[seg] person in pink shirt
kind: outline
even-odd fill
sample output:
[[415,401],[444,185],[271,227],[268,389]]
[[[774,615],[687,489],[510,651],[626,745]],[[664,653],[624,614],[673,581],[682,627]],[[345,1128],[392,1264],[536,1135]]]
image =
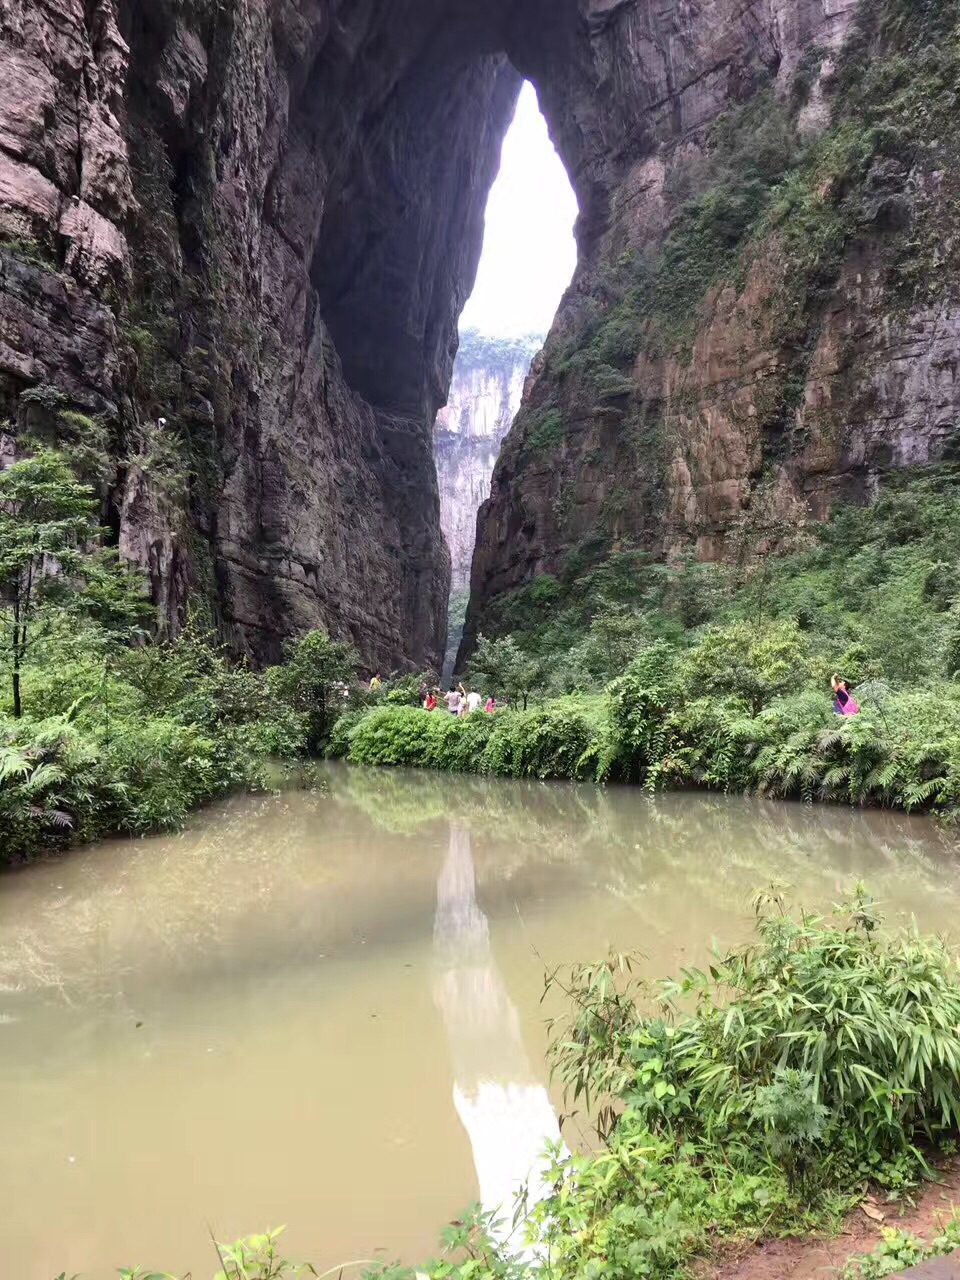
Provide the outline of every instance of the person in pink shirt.
[[837,714],[849,716],[858,714],[860,709],[857,702],[849,691],[846,680],[842,679],[835,673],[832,678],[831,683],[835,695],[834,710]]

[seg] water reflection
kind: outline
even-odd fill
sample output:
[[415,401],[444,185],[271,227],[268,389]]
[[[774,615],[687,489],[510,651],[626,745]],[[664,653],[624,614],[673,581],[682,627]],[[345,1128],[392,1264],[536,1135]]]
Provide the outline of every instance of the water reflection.
[[[423,879],[431,876],[432,850],[454,821],[472,836],[478,854],[478,875],[490,906],[599,893],[627,903],[638,928],[632,944],[646,948],[650,937],[669,938],[703,920],[708,934],[729,916],[742,917],[751,891],[777,880],[791,885],[796,899],[823,907],[844,894],[859,876],[894,914],[927,916],[937,898],[960,908],[955,837],[923,819],[892,814],[707,795],[646,796],[634,789],[449,778],[422,772],[330,768],[324,769],[318,789],[272,797],[239,798],[199,814],[183,836],[147,841],[117,841],[3,878],[0,894],[0,1016],[16,1018],[24,991],[46,989],[56,1000],[140,1000],[154,973],[188,985],[247,972],[251,979],[348,948],[358,934],[383,947],[422,935]],[[559,959],[584,959],[587,953],[574,950]]]
[[648,798],[635,789],[515,782],[330,766],[311,790],[232,800],[205,810],[178,837],[112,842],[0,878],[0,1107],[6,1144],[0,1162],[0,1272],[23,1280],[80,1271],[87,1280],[106,1280],[118,1263],[144,1261],[203,1276],[210,1270],[208,1220],[225,1237],[289,1221],[289,1251],[327,1266],[376,1252],[413,1261],[434,1251],[437,1228],[479,1195],[489,1205],[505,1203],[557,1123],[543,1087],[543,967],[603,956],[609,948],[643,951],[651,979],[706,960],[711,937],[733,944],[751,930],[750,892],[775,880],[791,882],[797,902],[826,908],[862,877],[893,918],[915,915],[923,928],[955,931],[960,915],[960,870],[954,837],[926,821],[896,815],[691,794]]
[[438,880],[434,943],[438,972],[434,988],[435,1001],[442,1014],[454,1070],[453,1098],[456,1110],[469,1137],[483,1208],[501,1215],[503,1233],[508,1234],[516,1193],[527,1182],[531,1204],[547,1193],[540,1173],[545,1142],[559,1140],[559,1124],[546,1090],[533,1071],[524,1045],[518,1012],[507,991],[491,951],[488,922],[477,902],[475,869],[469,831],[451,823],[447,856]]

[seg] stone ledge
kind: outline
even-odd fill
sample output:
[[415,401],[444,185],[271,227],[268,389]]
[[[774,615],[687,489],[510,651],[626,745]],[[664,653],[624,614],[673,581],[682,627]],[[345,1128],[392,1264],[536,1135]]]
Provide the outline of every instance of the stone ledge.
[[890,1280],[960,1280],[960,1250],[946,1257],[939,1258],[923,1263],[918,1266],[897,1274]]

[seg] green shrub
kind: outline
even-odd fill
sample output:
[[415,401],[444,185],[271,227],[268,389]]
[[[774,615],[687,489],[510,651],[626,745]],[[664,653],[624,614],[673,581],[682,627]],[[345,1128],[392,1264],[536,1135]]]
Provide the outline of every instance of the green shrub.
[[[960,1123],[960,978],[955,961],[940,939],[922,939],[913,931],[886,937],[870,900],[861,894],[829,920],[803,913],[796,919],[779,910],[758,920],[758,941],[725,956],[716,954],[709,972],[691,971],[662,991],[669,1002],[667,1020],[641,1018],[633,1063],[642,1076],[653,1059],[663,1060],[655,1076],[673,1087],[664,1093],[651,1081],[631,1100],[651,1129],[695,1137],[709,1116],[715,1140],[723,1140],[731,1151],[770,1132],[770,1096],[766,1091],[789,1071],[802,1073],[813,1101],[826,1109],[825,1124],[819,1128],[801,1115],[798,1130],[818,1150],[822,1177],[831,1162],[842,1178],[900,1179],[905,1168],[917,1177],[925,1165],[921,1152],[954,1134]],[[697,1001],[694,1014],[683,1013],[689,999]]]
[[739,698],[755,713],[779,695],[805,685],[813,675],[809,639],[791,621],[760,628],[740,621],[723,628],[709,628],[683,658],[682,680],[690,689],[704,695]]
[[952,815],[960,803],[960,697],[956,688],[946,684],[889,696],[881,691],[861,691],[861,715],[841,718],[828,713],[811,695],[782,701],[759,716],[749,731],[757,750],[750,769],[758,787],[774,796],[798,795],[856,803],[879,803],[911,810],[933,808]]
[[518,646],[512,635],[490,640],[480,634],[470,662],[470,676],[472,683],[498,698],[507,697],[512,703],[521,704],[526,707],[530,696],[541,682],[540,665]]
[[107,826],[109,813],[124,800],[121,785],[107,772],[100,749],[60,716],[40,722],[0,720],[0,861],[14,862],[68,845],[75,840],[88,840],[97,837]]
[[576,778],[585,773],[586,765],[581,763],[593,740],[595,727],[579,708],[556,703],[537,710],[499,712],[483,753],[482,762],[484,770],[494,774],[516,778],[533,777],[543,779]]
[[484,769],[485,750],[497,723],[497,717],[483,713],[474,713],[462,718],[456,718],[446,713],[439,713],[440,725],[434,727],[430,763],[434,768],[452,771],[482,773]]
[[5,861],[15,861],[77,841],[88,841],[112,832],[141,832],[179,827],[192,808],[231,789],[256,787],[260,781],[256,758],[202,734],[196,727],[156,718],[127,724],[108,741],[89,736],[62,718],[43,721],[6,722],[0,730],[0,843]]
[[[881,682],[867,681],[857,691],[862,713],[852,718],[835,715],[827,689],[810,687],[800,673],[808,661],[790,628],[771,637],[758,634],[755,646],[745,630],[739,655],[727,647],[736,630],[708,634],[700,645],[684,652],[662,642],[648,647],[609,688],[615,741],[610,757],[610,770],[645,781],[648,786],[695,784],[729,790],[757,790],[769,795],[930,810],[952,817],[960,807],[960,691],[951,683],[932,683],[897,693]],[[801,693],[768,698],[770,686],[787,684],[790,671]],[[763,696],[767,703],[754,715],[746,700],[752,693],[756,702]],[[707,665],[707,654],[713,654],[717,665]],[[699,696],[705,686],[712,696]]]
[[194,807],[232,790],[244,788],[255,789],[259,781],[255,758],[243,751],[235,740],[228,745],[193,724],[184,725],[172,719],[150,718],[141,725],[129,724],[102,749],[105,774],[116,781],[122,796],[107,817],[106,829],[136,833],[179,828]]
[[402,765],[426,767],[444,770],[485,771],[484,752],[494,728],[493,717],[478,712],[459,720],[442,711],[427,712],[419,709],[402,707],[382,707],[368,713],[344,734],[348,737],[348,759],[354,763],[373,765]]
[[420,691],[423,687],[432,688],[438,684],[436,674],[429,672],[409,674],[392,679],[384,688],[382,701],[387,705],[410,706],[419,707],[422,702]]
[[613,709],[613,720],[624,758],[630,760],[633,772],[645,770],[665,756],[669,740],[667,725],[668,717],[681,695],[677,650],[664,642],[659,642],[646,648],[630,665],[624,675],[609,686]]
[[262,785],[261,756],[242,734],[213,735],[169,717],[147,716],[112,722],[108,733],[79,727],[61,716],[39,721],[0,721],[0,850],[4,861],[18,861],[50,850],[120,832],[142,833],[180,827],[192,808],[235,789],[256,789]]
[[306,726],[305,745],[308,751],[318,753],[324,749],[331,728],[342,708],[342,692],[353,679],[360,659],[349,644],[333,640],[320,630],[312,630],[297,640],[289,642],[285,647],[283,664],[269,669],[266,675],[266,689],[278,705],[284,705],[304,718]]
[[177,641],[128,647],[117,635],[92,622],[78,623],[64,613],[52,615],[21,673],[26,705],[40,713],[33,718],[7,719],[0,703],[0,846],[4,860],[13,861],[116,832],[142,833],[181,826],[193,808],[232,790],[263,788],[268,757],[296,758],[306,754],[320,718],[316,680],[337,698],[330,706],[349,705],[330,682],[330,669],[320,664],[315,672],[302,656],[316,640],[297,650],[300,667],[285,680],[270,679],[231,659],[226,650],[192,620]]
[[136,689],[145,704],[183,723],[200,727],[229,752],[233,743],[239,751],[291,759],[308,753],[313,722],[300,697],[300,687],[295,681],[283,688],[244,663],[233,661],[227,649],[193,620],[175,643],[143,646],[117,654],[112,665],[123,683]]
[[554,1156],[552,1194],[535,1210],[536,1244],[550,1249],[554,1275],[590,1275],[601,1263],[604,1275],[676,1278],[693,1256],[726,1237],[797,1232],[828,1221],[863,1193],[865,1182],[900,1190],[919,1181],[937,1144],[954,1141],[960,1119],[960,973],[944,943],[909,932],[887,935],[863,891],[830,919],[787,915],[776,898],[772,915],[760,914],[756,940],[727,954],[716,952],[709,971],[692,970],[652,991],[632,978],[630,961],[582,966],[562,981],[572,1012],[553,1027],[555,1066],[571,1098],[587,1097],[605,1147],[598,1156]]
[[337,752],[358,765],[403,765],[466,772],[491,773],[506,777],[571,778],[591,775],[602,752],[600,739],[606,724],[606,704],[565,699],[529,711],[502,710],[493,715],[480,712],[459,719],[442,712],[429,712],[407,707],[380,707],[336,727],[332,740]]
[[370,765],[393,765],[428,766],[435,763],[433,743],[445,726],[444,713],[426,711],[411,707],[382,707],[369,712],[355,725],[350,734],[349,759],[354,763]]
[[354,732],[368,712],[361,710],[342,713],[336,721],[331,732],[326,751],[327,758],[336,759],[345,759],[350,753]]

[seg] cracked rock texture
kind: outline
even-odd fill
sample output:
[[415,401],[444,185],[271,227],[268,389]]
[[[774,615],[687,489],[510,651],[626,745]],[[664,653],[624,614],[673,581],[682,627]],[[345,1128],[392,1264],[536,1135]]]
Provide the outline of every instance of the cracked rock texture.
[[[142,564],[172,628],[181,622],[189,595],[205,598],[225,638],[258,660],[275,659],[285,638],[319,623],[357,644],[369,666],[440,664],[450,576],[433,455],[433,421],[446,400],[456,348],[456,321],[476,274],[485,202],[523,75],[532,79],[580,203],[578,270],[481,514],[470,625],[475,630],[495,596],[559,568],[572,549],[603,530],[667,553],[679,545],[716,556],[773,449],[765,401],[789,363],[763,316],[777,261],[707,298],[689,360],[649,350],[627,369],[629,405],[671,423],[671,447],[644,469],[623,457],[624,381],[605,387],[602,412],[583,408],[582,379],[550,358],[599,310],[626,254],[647,252],[667,234],[675,164],[701,148],[709,124],[772,77],[785,94],[813,45],[823,52],[797,127],[813,137],[829,117],[831,59],[854,16],[851,0],[344,0],[0,0],[0,420],[9,439],[27,427],[26,389],[56,388],[71,409],[101,420],[109,433],[112,475],[103,492],[104,517],[123,553]],[[801,501],[820,512],[869,477],[870,468],[934,458],[955,421],[957,312],[940,303],[895,316],[886,305],[880,255],[864,239],[822,309],[800,402],[803,424],[780,459],[784,518]],[[877,174],[875,218],[905,229],[911,201],[954,199],[951,176]],[[564,412],[565,440],[546,458],[523,450],[536,413],[549,403]]]

